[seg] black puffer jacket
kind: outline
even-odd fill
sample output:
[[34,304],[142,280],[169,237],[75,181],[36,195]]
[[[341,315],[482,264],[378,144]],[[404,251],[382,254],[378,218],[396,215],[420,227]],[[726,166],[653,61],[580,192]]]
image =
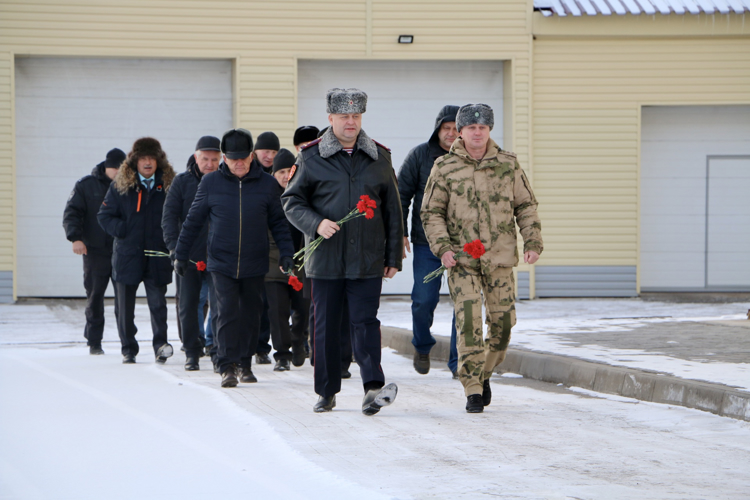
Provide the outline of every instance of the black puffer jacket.
[[[278,282],[287,282],[289,277],[281,271],[279,262],[280,258],[279,250],[272,237],[269,240],[270,249],[269,254],[269,270],[265,277],[265,281]],[[304,235],[288,221],[288,226],[290,231],[295,253],[304,247],[305,243]],[[294,274],[301,280],[305,277],[304,268],[296,270]],[[278,188],[278,195],[281,196],[285,190],[279,185]]]
[[167,253],[161,226],[162,212],[167,190],[175,174],[171,169],[166,175],[159,167],[155,175],[155,183],[150,191],[141,183],[138,174],[129,167],[123,166],[109,189],[98,214],[99,223],[104,230],[115,238],[112,263],[113,271],[112,280],[129,285],[138,285],[145,277],[144,273],[148,267],[148,274],[154,281],[157,286],[164,286],[172,282],[172,267],[169,259],[161,257],[146,257],[144,251],[148,249]]
[[296,171],[282,197],[286,214],[290,221],[306,235],[306,244],[317,238],[317,227],[323,219],[338,221],[355,207],[361,195],[367,195],[377,203],[373,220],[361,217],[345,223],[339,232],[319,246],[305,266],[307,277],[330,279],[354,279],[382,277],[385,266],[401,269],[403,237],[403,228],[400,199],[389,150],[371,139],[361,130],[352,156],[345,152],[330,128],[320,139],[309,144],[299,155]]
[[102,229],[97,220],[97,215],[111,182],[105,171],[105,162],[101,162],[92,170],[91,174],[80,179],[75,185],[68,200],[64,211],[63,224],[67,239],[72,242],[81,241],[86,245],[88,254],[96,254],[108,256],[112,254],[113,238]]
[[[168,193],[164,205],[162,220],[162,228],[166,245],[170,251],[176,248],[180,232],[194,199],[203,175],[200,171],[193,154],[188,160],[186,170],[176,176]],[[206,261],[208,226],[204,225],[189,252],[189,260],[195,262]]]
[[238,279],[265,275],[268,271],[269,261],[269,249],[268,232],[270,228],[282,256],[292,256],[294,252],[286,219],[279,200],[278,183],[271,175],[264,173],[256,166],[252,165],[249,172],[241,180],[233,175],[226,164],[222,163],[217,171],[204,176],[199,186],[193,203],[183,224],[176,248],[176,259],[187,260],[191,249],[203,228],[209,224],[207,270]]
[[411,240],[412,244],[428,245],[420,216],[425,187],[432,168],[436,159],[448,153],[440,146],[438,132],[443,123],[455,121],[459,106],[445,105],[437,116],[433,133],[428,141],[413,148],[405,158],[398,175],[399,190],[403,214],[404,236],[409,236],[407,232],[409,209],[413,199],[411,234]]

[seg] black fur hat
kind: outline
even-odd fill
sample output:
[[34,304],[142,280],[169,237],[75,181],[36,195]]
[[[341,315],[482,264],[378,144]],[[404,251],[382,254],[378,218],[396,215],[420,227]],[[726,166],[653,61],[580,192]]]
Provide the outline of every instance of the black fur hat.
[[157,159],[166,155],[162,149],[160,142],[154,138],[148,137],[144,137],[135,141],[128,156],[132,158],[139,158],[148,156]]
[[456,118],[456,123],[457,129],[460,133],[461,128],[465,126],[474,124],[487,125],[492,130],[494,126],[494,114],[492,108],[485,104],[477,103],[479,104],[468,104],[461,107],[458,111]]
[[334,88],[327,91],[326,99],[327,107],[326,112],[330,114],[360,114],[366,112],[367,94],[360,90],[355,88],[345,89]]
[[310,142],[318,138],[319,129],[314,126],[303,126],[296,129],[293,138],[293,144],[296,146],[302,143]]

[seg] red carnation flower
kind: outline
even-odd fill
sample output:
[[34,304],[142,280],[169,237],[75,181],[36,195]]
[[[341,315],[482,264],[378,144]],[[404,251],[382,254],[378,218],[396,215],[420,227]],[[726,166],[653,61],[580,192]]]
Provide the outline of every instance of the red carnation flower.
[[303,289],[303,285],[296,276],[293,275],[289,277],[288,283],[295,291],[299,291]]
[[196,267],[198,271],[205,271],[207,266],[206,267],[206,263],[203,261],[199,261],[197,262],[196,263]]
[[367,211],[366,210],[368,209],[367,204],[364,200],[360,200],[357,204],[357,208],[358,212],[362,213]]
[[374,216],[374,212],[372,209],[368,208],[367,208],[365,212],[365,218],[368,219],[372,219]]
[[480,240],[478,238],[472,242],[464,245],[463,251],[475,259],[479,259],[486,251],[484,246]]

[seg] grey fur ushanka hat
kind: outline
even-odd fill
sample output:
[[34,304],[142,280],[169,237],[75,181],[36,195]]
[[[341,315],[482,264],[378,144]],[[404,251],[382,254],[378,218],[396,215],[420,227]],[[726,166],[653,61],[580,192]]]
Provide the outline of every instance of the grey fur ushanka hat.
[[486,125],[492,130],[494,126],[494,114],[492,108],[485,104],[478,103],[476,104],[468,104],[461,107],[458,111],[456,118],[456,123],[457,129],[460,133],[462,127],[475,124]]
[[366,112],[367,94],[359,89],[354,88],[346,89],[335,88],[328,90],[326,97],[326,112],[330,114],[360,114]]

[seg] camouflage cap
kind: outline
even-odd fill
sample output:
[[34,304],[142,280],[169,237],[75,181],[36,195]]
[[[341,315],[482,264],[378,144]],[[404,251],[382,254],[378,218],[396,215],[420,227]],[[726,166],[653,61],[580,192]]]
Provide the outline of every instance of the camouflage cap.
[[326,97],[326,112],[330,114],[346,114],[355,113],[360,114],[366,112],[367,97],[366,93],[356,88],[344,89],[335,88],[328,90]]
[[463,126],[475,124],[487,125],[491,131],[494,126],[494,114],[492,108],[485,104],[478,103],[476,104],[468,104],[461,107],[458,111],[456,118],[456,125],[459,132]]

